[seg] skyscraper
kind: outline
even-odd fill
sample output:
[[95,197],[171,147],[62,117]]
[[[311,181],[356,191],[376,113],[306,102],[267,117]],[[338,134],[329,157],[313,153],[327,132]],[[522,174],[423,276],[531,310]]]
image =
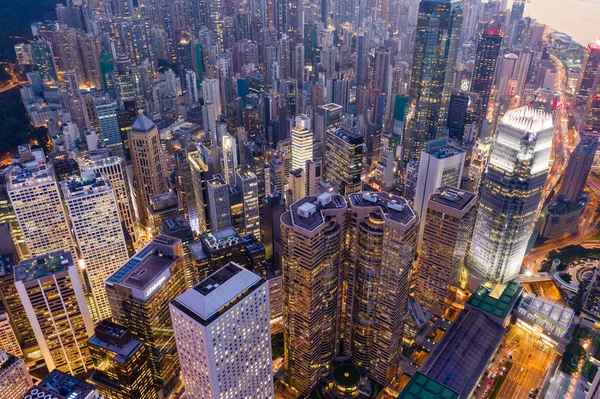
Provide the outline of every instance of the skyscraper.
[[93,383],[101,394],[108,398],[133,399],[158,399],[157,392],[153,383],[147,348],[143,342],[132,337],[131,332],[125,327],[104,319],[94,329],[95,334],[88,342],[95,370],[88,380]]
[[93,334],[93,323],[86,302],[85,296],[73,257],[69,251],[61,250],[21,261],[14,271],[16,287],[47,367],[51,371],[56,368],[64,372],[74,375],[92,370],[92,362],[87,341]]
[[107,149],[111,151],[112,155],[124,157],[125,155],[119,126],[117,116],[117,104],[114,102],[110,102],[105,100],[95,101],[95,107],[98,119],[99,127],[103,141]]
[[167,177],[163,161],[161,157],[160,138],[157,126],[149,119],[144,115],[141,112],[129,132],[128,140],[132,159],[137,191],[138,210],[140,221],[145,225],[148,221],[148,202],[150,196],[164,193],[168,191],[168,186]]
[[409,124],[404,140],[404,166],[411,159],[419,161],[421,151],[428,141],[443,136],[445,131],[449,101],[454,80],[455,68],[462,24],[463,14],[460,0],[422,0],[419,5],[419,9],[410,88],[410,113]]
[[0,349],[0,390],[3,399],[22,399],[28,390],[33,384],[32,379],[23,360]]
[[70,231],[57,183],[54,176],[52,166],[42,161],[28,163],[26,168],[15,170],[7,178],[7,191],[22,232],[26,245],[31,256],[38,256],[54,251],[66,249],[75,253],[74,243]]
[[464,163],[466,155],[464,149],[450,143],[447,138],[441,138],[428,142],[426,148],[422,151],[421,160],[419,165],[415,196],[414,201],[414,209],[422,222],[419,231],[418,248],[421,245],[423,234],[425,216],[427,212],[427,204],[430,195],[434,193],[439,186],[448,186],[459,188],[461,182]]
[[158,235],[138,252],[126,263],[106,280],[106,288],[114,321],[128,328],[134,337],[144,343],[148,349],[153,381],[163,395],[167,395],[177,384],[179,373],[179,364],[168,305],[170,301],[183,293],[186,288],[183,248],[181,240],[163,235]]
[[583,136],[574,151],[571,153],[565,173],[557,195],[561,195],[566,197],[573,201],[577,201],[583,190],[586,184],[588,175],[591,169],[596,153],[598,146],[598,142],[596,138],[592,137]]
[[346,317],[344,339],[345,352],[349,355],[354,365],[365,372],[378,383],[384,385],[388,384],[396,374],[397,366],[401,351],[401,342],[408,306],[410,275],[415,252],[418,224],[418,217],[405,200],[401,197],[385,193],[373,192],[352,193],[349,197],[350,212],[347,273],[344,280],[347,285],[345,292]]
[[426,213],[422,222],[425,226],[419,262],[414,295],[418,301],[437,315],[442,316],[453,300],[453,291],[458,287],[461,269],[465,266],[466,255],[476,216],[476,195],[450,186],[442,186],[430,195],[427,205]]
[[507,111],[499,127],[486,172],[482,180],[481,195],[473,236],[467,263],[468,270],[474,276],[485,281],[506,282],[518,276],[532,230],[549,168],[548,164],[552,147],[553,123],[551,115],[526,107]]
[[61,182],[61,188],[80,253],[83,264],[81,271],[87,288],[89,308],[94,321],[98,322],[111,316],[110,308],[104,285],[104,280],[126,262],[128,258],[128,252],[119,215],[115,193],[106,176],[90,170]]
[[305,115],[296,116],[296,126],[292,129],[291,134],[292,170],[300,169],[304,170],[306,165],[306,160],[313,160],[313,133],[311,130],[311,121],[309,117]]
[[289,210],[281,216],[281,237],[284,315],[283,315],[285,350],[284,360],[287,382],[299,392],[306,395],[316,386],[322,377],[332,371],[333,364],[338,352],[338,339],[340,334],[342,285],[342,273],[345,256],[345,239],[347,227],[347,206],[343,196],[325,193],[318,196],[308,196],[292,204]]
[[130,186],[125,167],[125,159],[120,157],[108,157],[104,158],[100,156],[91,156],[92,159],[88,160],[81,164],[81,172],[84,173],[90,171],[94,171],[98,173],[103,174],[107,177],[115,194],[120,219],[133,242],[137,242],[138,236],[138,230],[135,215]]
[[231,226],[232,222],[230,200],[229,202],[230,186],[225,181],[221,175],[214,175],[213,178],[207,181],[207,188],[208,210],[211,229],[214,232],[222,230]]
[[258,189],[257,176],[253,173],[246,169],[241,169],[236,172],[236,186],[242,195],[242,199],[244,218],[244,234],[253,234],[257,237],[260,237],[260,213],[258,195]]
[[471,91],[480,95],[481,99],[480,123],[485,119],[491,95],[492,88],[495,75],[497,62],[503,37],[502,33],[493,28],[490,28],[480,34],[475,55],[475,60],[472,80],[471,81]]
[[362,182],[361,180],[363,168],[363,135],[355,128],[344,126],[338,127],[340,128],[327,130],[324,175],[325,180],[332,182],[338,185],[340,189],[340,193],[347,198],[349,194],[361,191]]
[[228,135],[224,135],[222,138],[223,167],[223,176],[227,184],[234,185],[235,183],[235,172],[237,168],[238,164],[238,154],[237,145],[235,137]]
[[600,60],[600,39],[598,42],[589,44],[586,49],[577,86],[575,93],[574,99],[576,107],[586,107],[590,93],[599,70]]
[[269,298],[267,282],[259,276],[234,263],[229,263],[171,302],[170,307],[171,317],[187,396],[192,399],[244,398],[269,399],[274,398],[272,372]]

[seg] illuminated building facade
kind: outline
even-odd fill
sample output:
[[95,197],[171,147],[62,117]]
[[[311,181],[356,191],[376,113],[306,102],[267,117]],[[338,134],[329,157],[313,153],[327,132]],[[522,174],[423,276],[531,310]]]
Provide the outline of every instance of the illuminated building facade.
[[448,108],[453,82],[463,18],[463,12],[460,0],[422,0],[419,4],[419,8],[410,89],[410,117],[406,134],[404,138],[404,165],[410,160],[419,161],[421,153],[427,142],[444,135],[446,127]]
[[269,293],[267,282],[259,276],[234,263],[229,263],[171,302],[170,308],[176,342],[181,363],[182,375],[187,397],[194,399],[244,398],[269,399],[274,397],[271,347]]
[[306,161],[313,159],[313,133],[310,129],[310,119],[305,115],[301,115],[296,118],[296,126],[291,131],[291,153],[292,163],[291,167],[293,171],[299,169],[305,170],[306,165]]
[[238,164],[237,151],[237,145],[235,137],[228,135],[224,135],[222,138],[223,166],[223,176],[225,179],[226,183],[233,185],[235,182],[235,172],[237,168]]
[[401,342],[408,305],[410,275],[415,254],[418,225],[418,217],[404,198],[386,193],[374,192],[362,192],[349,195],[350,214],[347,269],[345,279],[347,285],[344,296],[346,313],[344,337],[344,348],[355,366],[368,373],[370,378],[383,385],[387,385],[396,374],[397,365],[401,351]]
[[164,193],[168,191],[168,180],[163,161],[161,157],[160,138],[157,126],[149,119],[145,115],[140,114],[129,132],[128,141],[131,154],[137,191],[138,211],[141,223],[147,224],[148,220],[148,205],[150,196]]
[[94,384],[99,392],[107,398],[122,399],[157,399],[158,395],[153,383],[147,348],[142,342],[132,337],[131,332],[125,327],[114,323],[107,319],[100,322],[94,329],[95,334],[88,342],[94,365],[94,371],[88,380]]
[[497,62],[503,37],[500,31],[492,28],[481,33],[479,39],[475,56],[475,61],[473,75],[471,82],[471,91],[480,95],[482,103],[479,113],[480,121],[485,119],[491,95]]
[[172,390],[177,383],[179,372],[179,365],[168,306],[169,302],[185,291],[186,287],[183,251],[181,240],[163,235],[158,235],[138,252],[126,263],[106,280],[106,288],[114,322],[129,328],[133,336],[141,341],[147,346],[152,370],[152,377],[156,386],[166,395]]
[[586,49],[574,98],[576,107],[584,107],[587,105],[590,93],[594,85],[595,80],[599,70],[600,60],[600,39],[598,42],[589,44]]
[[338,352],[338,339],[340,334],[342,283],[342,273],[345,256],[345,241],[347,226],[347,207],[343,196],[325,193],[318,196],[308,196],[293,203],[288,211],[281,216],[281,239],[284,312],[283,317],[285,351],[284,360],[287,382],[300,393],[307,394],[319,383],[321,377],[331,372]]
[[129,256],[119,215],[115,193],[106,176],[90,170],[61,182],[61,187],[81,257],[82,267],[88,298],[88,303],[93,321],[98,322],[111,316],[104,280],[126,262]]
[[337,129],[328,130],[326,140],[326,153],[325,160],[324,177],[326,181],[336,183],[340,188],[340,193],[346,197],[350,194],[360,191],[362,184],[361,180],[363,156],[363,136],[357,129],[344,126]]
[[551,115],[525,107],[506,112],[499,127],[486,172],[482,180],[481,195],[472,241],[468,256],[467,267],[472,275],[485,281],[507,282],[518,276],[537,213],[539,204],[549,168],[549,160],[552,149],[553,122]]
[[258,187],[257,176],[252,172],[246,169],[241,169],[235,172],[236,180],[236,185],[242,196],[243,211],[244,217],[244,234],[253,234],[258,237],[260,237],[260,214],[258,194]]
[[26,245],[31,256],[38,256],[54,251],[65,249],[74,251],[74,245],[57,183],[54,177],[52,165],[33,161],[24,168],[15,171],[7,177],[7,191],[22,232]]
[[415,298],[423,305],[441,317],[454,297],[452,291],[458,287],[461,270],[464,266],[468,247],[473,230],[476,214],[476,195],[450,186],[441,186],[430,196],[424,220],[424,232],[414,294]]
[[92,362],[87,341],[93,334],[93,323],[86,302],[76,265],[70,252],[62,250],[35,257],[21,262],[14,269],[16,287],[47,367],[51,371],[55,369],[74,375],[92,370]]
[[33,384],[32,379],[23,360],[0,349],[0,390],[3,399],[22,399],[28,390]]

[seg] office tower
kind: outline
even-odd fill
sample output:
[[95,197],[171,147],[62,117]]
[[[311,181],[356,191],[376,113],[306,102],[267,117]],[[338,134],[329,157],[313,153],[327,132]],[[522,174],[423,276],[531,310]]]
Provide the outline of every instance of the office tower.
[[81,173],[92,171],[102,174],[106,176],[115,194],[120,220],[124,227],[124,231],[128,233],[130,239],[135,243],[138,239],[138,231],[129,181],[126,172],[124,158],[114,156],[110,157],[94,156],[92,155],[90,159],[81,164]]
[[23,360],[0,349],[0,392],[3,399],[19,399],[23,398],[33,384],[32,379]]
[[205,146],[199,146],[197,151],[192,151],[188,152],[188,161],[190,165],[190,169],[195,201],[195,212],[190,211],[190,224],[197,218],[197,232],[201,234],[210,230],[210,220],[208,204],[208,194],[207,181],[213,176],[214,172],[213,158]]
[[586,184],[587,178],[592,166],[598,146],[598,142],[596,138],[583,136],[575,149],[570,156],[563,180],[557,195],[565,196],[572,201],[577,201],[583,190]]
[[347,206],[343,196],[324,193],[318,196],[309,196],[293,203],[288,211],[281,216],[281,239],[284,313],[283,317],[285,349],[284,360],[287,382],[300,393],[306,395],[318,384],[322,377],[332,371],[333,364],[338,352],[338,339],[340,334],[342,287],[343,278],[342,273],[345,256],[345,241],[347,226]]
[[57,81],[57,75],[54,55],[52,49],[52,45],[48,40],[38,39],[30,43],[33,60],[40,71],[43,81],[52,83]]
[[492,28],[481,33],[479,39],[475,55],[475,60],[472,80],[471,81],[471,91],[480,95],[482,103],[481,108],[479,122],[481,122],[486,118],[488,106],[490,101],[491,94],[496,68],[497,62],[503,37],[501,32]]
[[[2,327],[3,341],[8,343],[0,346],[11,353],[18,356],[22,355],[22,349],[26,350],[35,347],[36,342],[36,338],[16,288],[14,274],[14,265],[17,261],[12,253],[5,253],[0,256],[0,318],[2,318]],[[7,342],[13,342],[13,335],[16,339],[18,344],[18,348],[12,349],[14,345]]]
[[[316,107],[314,123],[314,140],[324,143],[327,130],[337,127],[339,124],[343,110],[342,106],[334,103],[330,103],[328,104],[320,105]],[[323,152],[325,147],[323,146]]]
[[260,238],[260,215],[258,193],[258,189],[257,176],[253,173],[246,169],[240,169],[235,173],[236,179],[236,186],[242,195],[242,199],[244,219],[244,234],[253,234]]
[[463,15],[460,0],[422,0],[419,5],[419,9],[410,88],[410,111],[412,115],[404,140],[404,166],[411,158],[418,162],[422,151],[428,141],[443,136],[445,132],[449,101],[454,80],[456,60],[460,38]]
[[291,132],[291,144],[292,170],[300,169],[304,170],[306,165],[306,161],[313,159],[313,133],[310,126],[310,119],[305,115],[296,116],[296,125]]
[[86,302],[85,296],[74,259],[69,251],[60,250],[22,261],[14,268],[15,284],[48,370],[56,369],[75,375],[93,369],[87,341],[93,334],[93,323]]
[[277,246],[281,236],[281,225],[280,220],[281,216],[285,211],[285,200],[284,195],[280,192],[276,191],[273,192],[263,200],[264,204],[264,217],[261,222],[261,238],[265,248],[265,252],[266,260],[271,262],[280,266],[280,259],[278,260],[274,259],[276,250],[275,247]]
[[54,152],[47,155],[47,160],[52,166],[54,170],[55,176],[59,182],[61,182],[69,177],[74,174],[79,174],[79,165],[75,159],[69,158],[69,154],[65,151],[61,151],[59,152]]
[[230,187],[220,175],[215,175],[213,178],[207,181],[208,216],[210,221],[211,231],[216,232],[231,226],[232,219],[231,216],[231,210],[229,198],[230,191]]
[[7,182],[7,192],[21,229],[30,256],[39,256],[50,252],[64,249],[74,251],[74,244],[56,180],[51,165],[32,160],[25,168],[15,169],[11,174],[6,176]]
[[574,104],[577,107],[586,107],[590,93],[599,70],[600,60],[600,41],[598,42],[589,44],[586,49],[577,86],[575,93]]
[[331,129],[327,131],[324,175],[325,180],[337,184],[340,188],[340,193],[347,199],[349,194],[361,191],[362,186],[361,177],[363,169],[363,135],[355,128],[346,126],[342,126],[336,129]]
[[127,261],[128,253],[119,215],[115,194],[106,176],[90,170],[60,183],[76,241],[80,252],[81,272],[84,277],[89,308],[94,322],[98,322],[111,316],[110,308],[104,285],[105,279]]
[[379,158],[376,166],[374,180],[376,184],[379,191],[387,191],[391,189],[393,185],[394,181],[395,162],[394,151],[389,148],[382,148],[380,151]]
[[464,93],[460,92],[451,93],[447,123],[449,137],[460,142],[466,141],[464,135],[467,122],[467,117],[471,98]]
[[100,100],[95,102],[95,108],[98,118],[99,128],[105,147],[110,150],[112,155],[124,157],[124,150],[116,112],[117,108],[117,104],[114,102],[109,102],[105,100]]
[[350,214],[347,269],[345,279],[347,285],[345,289],[346,313],[344,338],[345,351],[351,358],[353,365],[364,371],[379,384],[387,385],[396,374],[397,366],[401,351],[401,341],[408,309],[409,281],[415,252],[418,224],[418,217],[405,200],[399,196],[376,192],[372,193],[362,192],[349,195]]
[[422,222],[425,226],[415,286],[414,297],[423,305],[437,315],[442,316],[453,301],[455,291],[459,284],[460,274],[465,264],[466,255],[475,222],[477,197],[475,194],[446,185],[440,187],[430,195],[427,205],[426,213]]
[[508,284],[491,286],[480,285],[471,296],[465,305],[465,309],[461,311],[448,329],[399,395],[397,399],[406,399],[430,397],[463,399],[471,397],[507,332],[507,327],[513,308],[521,296],[523,288],[518,283],[510,282]]
[[[465,162],[465,150],[459,147],[449,143],[448,138],[441,138],[439,139],[430,141],[422,152],[418,172],[416,191],[414,199],[414,207],[420,221],[424,221],[427,210],[427,204],[430,195],[434,193],[439,186],[448,186],[459,188],[462,178],[463,167]],[[420,248],[423,235],[424,222],[420,224],[418,246]]]
[[100,322],[94,329],[95,334],[88,342],[94,365],[94,370],[88,381],[92,382],[100,393],[106,398],[135,399],[157,399],[158,397],[153,383],[147,348],[141,341],[133,338],[131,332],[125,327],[117,324],[107,319]]
[[198,87],[196,81],[196,75],[194,71],[187,70],[185,75],[186,81],[186,86],[188,93],[188,97],[190,104],[198,103]]
[[589,92],[587,104],[585,105],[580,130],[584,132],[600,132],[600,67],[594,82]]
[[203,97],[205,104],[209,102],[215,104],[215,115],[218,116],[222,114],[221,100],[219,80],[214,78],[206,78],[202,83],[202,91]]
[[49,374],[40,382],[28,391],[24,398],[47,398],[45,397],[60,399],[82,398],[89,399],[103,399],[103,397],[94,386],[81,379],[65,373],[58,370],[54,370]]
[[515,2],[514,0],[511,8],[510,17],[509,21],[510,25],[524,17],[523,16],[525,7],[525,1],[523,0],[516,0]]
[[134,337],[144,343],[148,350],[154,384],[162,391],[158,394],[167,396],[177,383],[179,374],[179,364],[168,307],[168,303],[183,293],[186,289],[184,260],[181,240],[163,235],[158,235],[138,252],[126,263],[106,280],[106,288],[114,322],[128,328]]
[[181,364],[182,378],[186,388],[186,394],[190,399],[246,398],[269,399],[274,397],[272,373],[269,296],[267,282],[259,276],[234,263],[229,263],[169,303],[174,332]]
[[357,85],[362,86],[366,83],[368,75],[369,60],[368,55],[369,48],[368,47],[368,37],[367,33],[359,31],[357,38],[357,69],[356,73],[357,79]]
[[233,227],[229,227],[222,230],[208,233],[204,233],[200,236],[200,240],[190,244],[190,253],[193,260],[195,271],[201,280],[205,278],[230,262],[234,262],[245,267],[247,266],[247,259],[244,241],[240,234]]
[[477,217],[467,263],[468,270],[476,277],[485,281],[506,282],[518,276],[536,216],[543,189],[547,177],[549,159],[552,148],[553,122],[551,115],[525,107],[506,112],[499,127],[486,172],[483,178]]
[[228,135],[223,135],[222,140],[223,166],[223,176],[227,184],[234,185],[235,183],[235,172],[238,166],[238,158],[237,143],[235,137]]
[[164,193],[168,191],[168,177],[164,168],[164,164],[161,156],[160,139],[158,128],[153,122],[144,115],[140,113],[128,134],[129,146],[132,160],[137,192],[136,197],[138,204],[137,208],[141,223],[146,225],[148,221],[148,216],[147,209],[150,196]]

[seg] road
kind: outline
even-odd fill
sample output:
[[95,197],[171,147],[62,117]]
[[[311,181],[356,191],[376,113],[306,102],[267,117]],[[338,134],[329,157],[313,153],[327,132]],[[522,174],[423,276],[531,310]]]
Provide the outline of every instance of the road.
[[26,79],[25,81],[20,80],[18,75],[15,71],[16,65],[9,64],[9,65],[5,67],[5,71],[11,76],[10,80],[0,83],[0,93],[2,93],[13,89],[23,84],[29,83]]

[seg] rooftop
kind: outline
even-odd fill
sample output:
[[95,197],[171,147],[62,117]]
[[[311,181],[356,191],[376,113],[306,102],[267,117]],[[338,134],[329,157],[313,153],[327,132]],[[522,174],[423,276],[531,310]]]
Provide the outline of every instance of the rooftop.
[[476,194],[449,186],[442,186],[437,188],[435,193],[431,194],[429,201],[431,202],[438,203],[447,207],[459,210],[464,210],[469,205],[474,203],[476,199]]
[[176,238],[163,235],[158,235],[131,258],[119,269],[107,278],[106,283],[109,285],[117,285],[131,289],[131,295],[135,298],[144,301],[148,300],[152,295],[170,276],[170,266],[179,259],[173,248],[180,240]]
[[219,231],[211,233],[204,233],[201,235],[201,239],[205,244],[207,248],[211,251],[215,251],[220,249],[224,249],[243,242],[242,238],[235,228],[230,227]]
[[324,193],[317,196],[307,196],[297,201],[290,206],[290,212],[293,224],[311,231],[315,229],[324,222],[324,219],[322,211],[329,209],[346,209],[346,202],[343,196],[337,194],[333,195],[328,193]]
[[177,298],[172,302],[173,306],[192,314],[201,324],[206,325],[210,324],[219,314],[229,309],[236,303],[240,301],[247,293],[261,285],[264,281],[261,277],[232,262],[226,265],[199,283],[193,288],[188,290]]
[[147,132],[156,127],[155,123],[152,121],[142,113],[141,112],[132,126],[132,131],[141,132]]
[[74,175],[61,182],[61,186],[65,199],[67,199],[83,195],[88,195],[106,191],[110,189],[109,180],[99,173],[92,171],[83,171],[80,175]]
[[562,216],[570,214],[579,210],[583,208],[584,204],[577,202],[570,201],[570,199],[566,197],[562,196],[558,196],[548,205],[547,210],[548,214],[554,216]]
[[48,398],[65,399],[87,398],[95,389],[92,385],[80,379],[55,369],[37,385],[31,388],[23,398],[26,399]]
[[132,338],[131,334],[127,328],[107,320],[102,320],[95,328],[95,335],[88,342],[113,354],[111,359],[122,364],[126,364],[130,358],[144,346],[139,340]]
[[242,237],[244,241],[244,243],[246,247],[250,253],[258,252],[265,249],[264,244],[253,234],[247,234]]
[[450,143],[447,137],[436,139],[428,142],[424,151],[429,154],[439,159],[443,159],[451,157],[465,152],[465,150],[457,146]]
[[479,285],[469,298],[467,304],[500,319],[505,319],[512,309],[520,295],[523,289],[519,284],[512,282],[505,284],[492,284],[488,283]]
[[502,119],[502,124],[507,125],[516,129],[535,133],[544,130],[548,129],[553,127],[552,115],[548,113],[525,106],[523,107],[507,111]]
[[574,317],[574,312],[571,308],[566,308],[557,303],[545,299],[532,294],[525,294],[519,308],[527,312],[534,313],[541,315],[559,325],[567,329],[568,329]]
[[440,384],[458,393],[461,398],[467,398],[474,388],[500,343],[506,331],[502,325],[491,319],[487,313],[472,308],[462,310],[420,368],[419,372]]
[[359,145],[363,143],[363,135],[355,128],[348,127],[348,126],[343,125],[336,129],[332,129],[328,130],[328,133],[342,139],[346,142],[350,144]]
[[401,392],[397,399],[458,399],[459,395],[457,392],[418,372],[416,372]]
[[349,198],[350,206],[359,208],[372,207],[378,207],[386,219],[399,223],[404,226],[411,226],[417,221],[417,217],[414,211],[403,197],[389,193],[379,192],[362,192],[358,193],[350,194]]
[[74,261],[71,252],[67,250],[60,250],[36,257],[21,261],[14,269],[15,281],[21,281],[26,282],[38,279],[65,271],[71,266],[74,266]]

